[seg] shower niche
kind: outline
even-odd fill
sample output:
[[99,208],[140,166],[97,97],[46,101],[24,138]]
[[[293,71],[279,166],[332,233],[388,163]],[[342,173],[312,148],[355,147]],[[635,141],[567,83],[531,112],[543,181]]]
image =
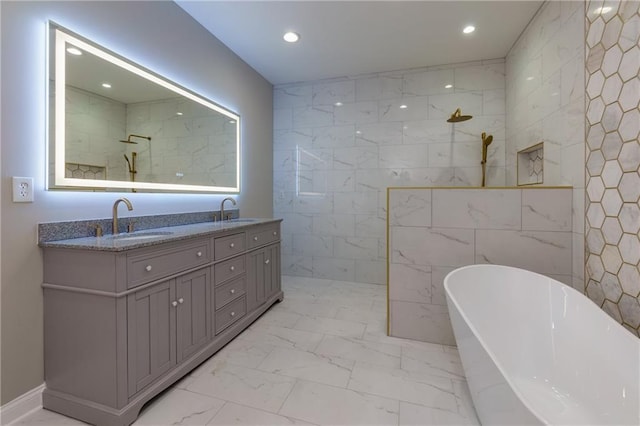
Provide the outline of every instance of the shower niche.
[[539,143],[517,152],[517,182],[518,186],[533,185],[544,183],[544,142]]

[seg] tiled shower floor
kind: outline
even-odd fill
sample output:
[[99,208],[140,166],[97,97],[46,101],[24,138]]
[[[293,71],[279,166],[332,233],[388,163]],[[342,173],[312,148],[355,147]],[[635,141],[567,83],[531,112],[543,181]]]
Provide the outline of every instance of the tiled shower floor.
[[[227,346],[145,407],[134,425],[277,425],[300,424],[333,425],[450,425],[478,424],[470,399],[457,350],[451,347],[386,337],[386,288],[382,286],[285,276],[282,281],[286,299],[271,309]],[[19,425],[81,425],[85,424],[43,409],[20,420]]]

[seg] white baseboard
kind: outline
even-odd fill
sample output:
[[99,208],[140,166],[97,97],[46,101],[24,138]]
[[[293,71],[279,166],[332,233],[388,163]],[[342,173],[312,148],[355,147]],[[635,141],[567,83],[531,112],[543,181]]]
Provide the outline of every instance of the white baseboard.
[[31,390],[0,407],[0,425],[10,425],[30,413],[41,408],[42,408],[42,393],[45,387],[45,383]]

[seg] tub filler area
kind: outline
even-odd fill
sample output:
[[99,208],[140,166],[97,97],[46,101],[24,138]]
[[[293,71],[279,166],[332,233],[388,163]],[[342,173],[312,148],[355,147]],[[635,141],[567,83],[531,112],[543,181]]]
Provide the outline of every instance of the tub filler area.
[[452,271],[445,279],[446,296],[457,344],[475,408],[482,424],[503,425],[640,425],[640,340],[625,329],[581,293],[549,277],[516,268],[494,265],[472,265]]
[[511,266],[542,273],[571,286],[573,269],[572,187],[537,187],[474,188],[420,188],[394,187],[387,190],[388,263],[388,335],[446,345],[456,345],[447,308],[443,284],[445,275],[457,268],[474,264],[497,264]]

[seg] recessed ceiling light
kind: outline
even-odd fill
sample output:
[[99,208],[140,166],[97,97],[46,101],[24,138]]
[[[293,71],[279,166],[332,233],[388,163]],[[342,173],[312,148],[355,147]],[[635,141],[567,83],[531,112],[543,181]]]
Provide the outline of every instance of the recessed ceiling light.
[[181,116],[184,114],[181,112],[176,112],[176,115]]
[[79,49],[75,47],[69,47],[68,49],[67,47],[67,52],[73,55],[80,56],[78,55],[82,55],[82,51]]
[[104,82],[106,83],[102,83],[102,87],[106,88],[110,88],[112,87],[111,84]]
[[463,30],[463,33],[468,34],[469,34],[475,31],[475,27],[471,25],[467,25]]
[[283,37],[283,38],[286,42],[293,43],[299,41],[300,37],[296,32],[293,32],[289,31],[291,32],[286,32]]
[[356,133],[358,135],[362,134],[363,133],[359,130],[357,130]]
[[445,85],[445,89],[446,87],[448,89],[453,87],[453,85],[452,84],[449,84]]
[[529,76],[525,79],[528,81],[530,81],[534,80],[534,77],[533,76]]
[[611,11],[612,9],[613,8],[609,6],[605,6],[603,7],[599,7],[595,9],[593,13],[596,14],[605,14]]
[[338,103],[337,101],[334,105],[338,107],[342,106],[343,104],[343,103],[338,101]]
[[403,104],[399,106],[400,109],[404,109],[408,108],[408,106],[404,104]]
[[237,122],[234,120],[230,120],[229,122],[230,124],[234,124]]

